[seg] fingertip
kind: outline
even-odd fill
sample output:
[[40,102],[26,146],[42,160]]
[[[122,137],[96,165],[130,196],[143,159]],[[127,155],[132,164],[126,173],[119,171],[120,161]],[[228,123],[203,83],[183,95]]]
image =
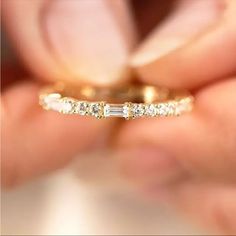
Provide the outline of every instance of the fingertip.
[[[231,76],[235,71],[235,33],[234,18],[229,13],[230,3],[224,9],[218,1],[192,1],[188,4],[189,1],[182,1],[186,3],[181,6],[160,27],[150,37],[138,51],[131,60],[131,64],[143,82],[165,86],[172,88],[182,88],[195,89],[214,81],[217,81],[223,77]],[[195,10],[199,8],[199,12]]]

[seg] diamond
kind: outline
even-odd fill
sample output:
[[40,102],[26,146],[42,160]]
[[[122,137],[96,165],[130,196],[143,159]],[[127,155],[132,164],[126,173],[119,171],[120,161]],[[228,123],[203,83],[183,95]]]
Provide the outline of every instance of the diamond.
[[75,112],[81,115],[86,115],[88,112],[88,107],[89,107],[88,103],[84,102],[78,102],[75,109]]
[[183,99],[178,102],[176,106],[176,111],[177,115],[179,115],[185,112],[193,110],[192,109],[192,99],[190,98],[186,98],[188,99]]
[[43,97],[42,101],[42,105],[46,108],[44,109],[51,109],[51,110],[60,112],[68,114],[73,112],[73,100],[68,98],[64,98],[62,99],[60,95],[55,93],[56,94],[51,94],[44,97]]
[[180,104],[178,104],[175,109],[175,115],[177,116],[181,115],[181,114],[183,111],[182,105]]
[[128,118],[128,106],[120,104],[106,104],[104,108],[104,113],[105,117],[121,117]]
[[166,104],[162,103],[161,105],[161,103],[157,105],[157,115],[162,116],[167,116],[169,111],[168,110],[168,106],[167,108]]
[[102,112],[102,105],[98,103],[92,103],[91,105],[90,103],[90,108],[89,110],[91,115],[95,116],[95,117],[99,118],[103,115],[101,114]]
[[167,105],[168,109],[168,115],[172,116],[175,115],[176,111],[176,104],[173,100],[173,102],[169,102]]
[[129,104],[125,104],[123,108],[124,117],[123,115],[123,117],[127,119],[129,118],[130,114],[130,105]]
[[50,103],[48,103],[47,108],[52,110],[55,111],[61,111],[62,107],[61,101],[59,100],[53,100],[55,101],[50,101]]
[[154,104],[149,104],[151,105],[147,105],[145,109],[145,114],[148,116],[152,116],[152,117],[156,115],[156,109]]
[[145,111],[145,108],[143,104],[134,104],[132,111],[134,116],[134,117],[138,117],[143,115]]
[[[58,105],[60,102],[60,98],[61,98],[60,94],[58,94],[54,93],[54,94],[45,95],[41,96],[40,100],[40,104],[46,109],[51,109],[56,110],[54,109],[53,109],[54,105]],[[59,109],[55,109],[57,110]]]
[[65,114],[68,114],[73,113],[74,101],[74,100],[68,98],[64,98],[60,100],[60,109],[59,111]]

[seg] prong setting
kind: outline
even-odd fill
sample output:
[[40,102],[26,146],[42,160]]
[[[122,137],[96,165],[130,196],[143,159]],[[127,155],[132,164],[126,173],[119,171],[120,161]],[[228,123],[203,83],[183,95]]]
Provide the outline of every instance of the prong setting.
[[98,119],[106,118],[118,117],[128,119],[126,120],[144,117],[157,117],[178,116],[186,112],[191,111],[192,107],[193,99],[192,97],[184,97],[180,99],[176,100],[170,100],[165,102],[153,103],[133,103],[129,102],[121,104],[112,104],[104,102],[97,102],[81,101],[68,97],[63,97],[58,93],[53,93],[49,94],[44,94],[40,95],[40,104],[44,109],[56,111],[65,114],[77,114],[83,116],[92,116]]

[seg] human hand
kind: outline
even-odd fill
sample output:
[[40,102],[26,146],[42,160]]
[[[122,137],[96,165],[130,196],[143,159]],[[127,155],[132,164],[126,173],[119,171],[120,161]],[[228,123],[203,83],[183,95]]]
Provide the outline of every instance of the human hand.
[[[116,154],[126,175],[137,183],[145,191],[164,198],[202,220],[207,226],[211,225],[224,232],[235,232],[235,226],[236,194],[234,186],[236,162],[235,157],[236,128],[235,123],[236,83],[234,77],[236,69],[235,28],[234,18],[235,0],[225,1],[227,8],[223,9],[217,5],[220,1],[202,1],[198,0],[179,8],[179,13],[173,14],[172,25],[167,25],[161,37],[153,35],[154,42],[150,44],[133,57],[131,64],[139,74],[142,81],[174,88],[188,88],[194,90],[196,95],[195,109],[191,114],[176,118],[136,120],[122,123],[116,141]],[[2,177],[8,185],[27,180],[64,165],[79,152],[85,151],[97,139],[101,131],[113,125],[108,120],[104,121],[78,117],[66,117],[42,111],[37,105],[37,96],[38,88],[33,81],[5,89],[3,96],[3,132],[5,136],[3,146],[3,166],[6,175]],[[81,64],[86,76],[93,84],[100,83],[98,78],[103,78],[108,68],[122,68],[129,49],[116,42],[112,56],[105,61],[114,63],[113,66],[105,64],[95,67],[102,50],[94,57],[94,50],[81,54],[86,44],[86,51],[94,43],[100,48],[121,35],[125,37],[126,45],[134,44],[134,39],[125,31],[108,37],[108,41],[98,42],[94,35],[86,34],[85,38],[80,39],[81,33],[72,27],[74,20],[78,24],[85,16],[73,11],[78,8],[73,5],[70,10],[59,1],[49,7],[43,7],[42,1],[37,1],[38,5],[33,4],[26,10],[26,5],[22,5],[13,0],[3,2],[4,15],[11,35],[17,40],[19,49],[26,63],[38,77],[48,79],[64,79],[80,76]],[[68,11],[70,16],[68,25],[63,22],[68,18],[56,18]],[[114,74],[109,73],[108,80],[102,83],[113,83]],[[24,22],[32,22],[31,28],[23,29]],[[83,63],[94,61],[93,70],[87,70],[92,65]],[[125,25],[129,27],[132,23],[127,16]],[[42,31],[37,33],[41,27],[47,31],[42,38]],[[201,13],[192,6],[200,4]],[[114,29],[114,24],[110,25],[104,32]],[[195,31],[201,27],[205,28],[200,34]],[[196,28],[189,29],[187,21],[191,26],[196,23]],[[43,20],[38,20],[43,8]],[[128,15],[123,5],[123,14]],[[32,50],[37,50],[32,55],[28,52]],[[114,55],[120,60],[113,61]],[[64,44],[57,42],[60,38]],[[7,9],[15,10],[8,13]],[[33,1],[23,1],[28,4]],[[91,13],[95,18],[96,14]]]
[[[144,41],[130,62],[143,82],[174,88],[187,88],[194,91],[196,100],[193,112],[182,117],[156,120],[152,119],[136,120],[124,123],[120,131],[117,144],[120,150],[117,154],[126,177],[135,183],[144,192],[150,196],[161,199],[177,207],[204,224],[226,234],[234,234],[236,230],[236,190],[235,186],[236,176],[236,77],[236,20],[234,12],[236,12],[236,1],[201,1],[182,1],[177,8],[146,42]],[[198,32],[200,27],[204,28]]]
[[[125,1],[117,1],[109,2],[101,0],[97,1],[73,1],[61,0],[55,1],[33,0],[4,0],[2,5],[4,25],[13,45],[23,61],[33,74],[27,76],[20,74],[16,67],[10,66],[3,77],[3,81],[9,81],[11,77],[18,79],[3,87],[2,102],[2,118],[3,136],[2,151],[3,155],[2,162],[2,184],[8,186],[13,186],[54,170],[63,167],[75,157],[82,153],[95,150],[104,146],[105,141],[101,134],[108,136],[109,127],[113,125],[109,119],[105,121],[73,116],[67,117],[51,112],[44,112],[38,104],[38,95],[41,81],[72,80],[81,84],[81,78],[86,78],[87,82],[93,84],[113,84],[125,76],[128,72],[125,66],[128,54],[135,42],[134,32],[128,6]],[[32,80],[33,76],[37,76],[37,80]]]

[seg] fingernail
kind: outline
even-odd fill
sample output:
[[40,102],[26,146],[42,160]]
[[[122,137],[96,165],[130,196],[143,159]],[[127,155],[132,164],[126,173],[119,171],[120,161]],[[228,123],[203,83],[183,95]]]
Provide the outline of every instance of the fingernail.
[[166,152],[155,147],[136,147],[134,148],[124,149],[117,151],[116,155],[119,161],[122,173],[129,179],[136,182],[144,183],[144,182],[149,184],[153,183],[157,184],[161,184],[169,182],[182,172],[180,165],[177,160]]
[[188,43],[196,36],[200,33],[204,31],[209,26],[216,22],[219,17],[221,11],[221,7],[219,1],[211,0],[182,0],[176,7],[176,9],[168,16],[166,20],[153,31],[139,48],[131,59],[130,64],[134,67],[147,64],[164,56],[174,51]]
[[46,12],[45,21],[49,46],[52,48],[56,58],[68,72],[68,77],[81,81],[87,82],[100,85],[104,85],[111,84],[126,78],[130,74],[127,65],[127,58],[135,43],[135,34],[133,24],[127,3],[127,1],[115,0],[117,1],[95,0],[80,0],[76,1],[60,0],[51,2]]

